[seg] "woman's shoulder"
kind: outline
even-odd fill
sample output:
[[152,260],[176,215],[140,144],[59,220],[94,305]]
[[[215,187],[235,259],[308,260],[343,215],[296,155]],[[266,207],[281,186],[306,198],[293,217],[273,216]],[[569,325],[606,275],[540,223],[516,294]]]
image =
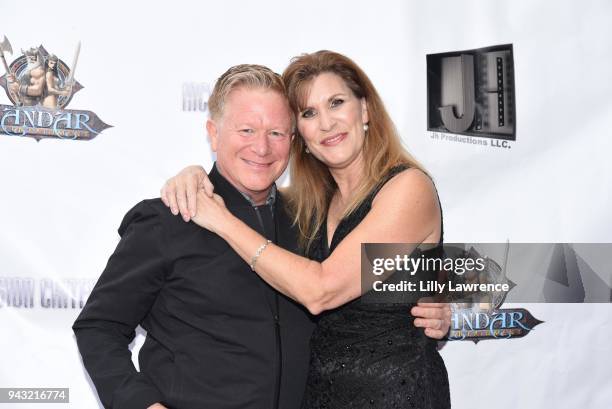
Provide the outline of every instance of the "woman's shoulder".
[[[435,187],[429,175],[419,168],[411,167],[403,170],[392,177],[380,190],[372,203],[372,213],[377,219],[377,227],[381,223],[386,223],[388,236],[400,237],[405,242],[437,242],[442,233],[441,220],[442,214]],[[393,228],[397,231],[392,233]]]
[[383,200],[404,201],[414,202],[415,201],[426,201],[432,204],[436,203],[437,193],[433,182],[430,176],[422,170],[416,167],[410,167],[406,165],[400,165],[391,169],[384,183],[380,188],[374,198],[373,204],[377,201]]

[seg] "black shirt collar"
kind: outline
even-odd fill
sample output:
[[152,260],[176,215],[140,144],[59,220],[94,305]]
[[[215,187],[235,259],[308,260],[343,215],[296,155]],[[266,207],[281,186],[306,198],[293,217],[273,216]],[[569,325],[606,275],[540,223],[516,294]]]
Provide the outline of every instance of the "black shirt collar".
[[[256,206],[250,197],[236,189],[219,171],[215,162],[208,176],[215,188],[215,192],[222,196],[225,202],[228,206],[233,205],[247,205],[255,207]],[[277,194],[277,189],[275,184],[273,184],[265,203],[267,205],[274,205]]]

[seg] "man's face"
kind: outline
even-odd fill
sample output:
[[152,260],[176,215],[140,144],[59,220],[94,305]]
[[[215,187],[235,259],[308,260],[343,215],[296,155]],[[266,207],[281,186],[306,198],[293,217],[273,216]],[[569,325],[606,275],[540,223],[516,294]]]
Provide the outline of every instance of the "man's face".
[[222,117],[207,122],[207,130],[211,138],[212,149],[217,153],[217,166],[223,176],[239,190],[249,196],[257,204],[264,202],[271,186],[281,175],[287,166],[292,132],[291,114],[286,98],[278,92],[259,88],[240,87],[234,90],[226,97]]
[[35,55],[27,55],[27,60],[29,64],[32,64],[37,62],[37,56]]

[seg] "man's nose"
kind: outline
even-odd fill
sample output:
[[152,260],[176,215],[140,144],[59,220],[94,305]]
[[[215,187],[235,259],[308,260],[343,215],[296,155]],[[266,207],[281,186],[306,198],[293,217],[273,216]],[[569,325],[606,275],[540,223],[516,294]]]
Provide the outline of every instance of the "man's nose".
[[251,145],[252,150],[259,156],[264,156],[270,153],[270,143],[267,134],[264,132],[260,132],[255,135]]

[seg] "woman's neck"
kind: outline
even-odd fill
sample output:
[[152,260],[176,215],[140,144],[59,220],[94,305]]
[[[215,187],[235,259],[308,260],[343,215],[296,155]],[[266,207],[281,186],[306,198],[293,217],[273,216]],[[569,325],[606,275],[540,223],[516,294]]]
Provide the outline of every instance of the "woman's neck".
[[336,193],[337,199],[343,209],[350,201],[362,182],[364,175],[364,166],[361,154],[358,158],[345,167],[341,168],[330,168],[329,170],[338,188]]

